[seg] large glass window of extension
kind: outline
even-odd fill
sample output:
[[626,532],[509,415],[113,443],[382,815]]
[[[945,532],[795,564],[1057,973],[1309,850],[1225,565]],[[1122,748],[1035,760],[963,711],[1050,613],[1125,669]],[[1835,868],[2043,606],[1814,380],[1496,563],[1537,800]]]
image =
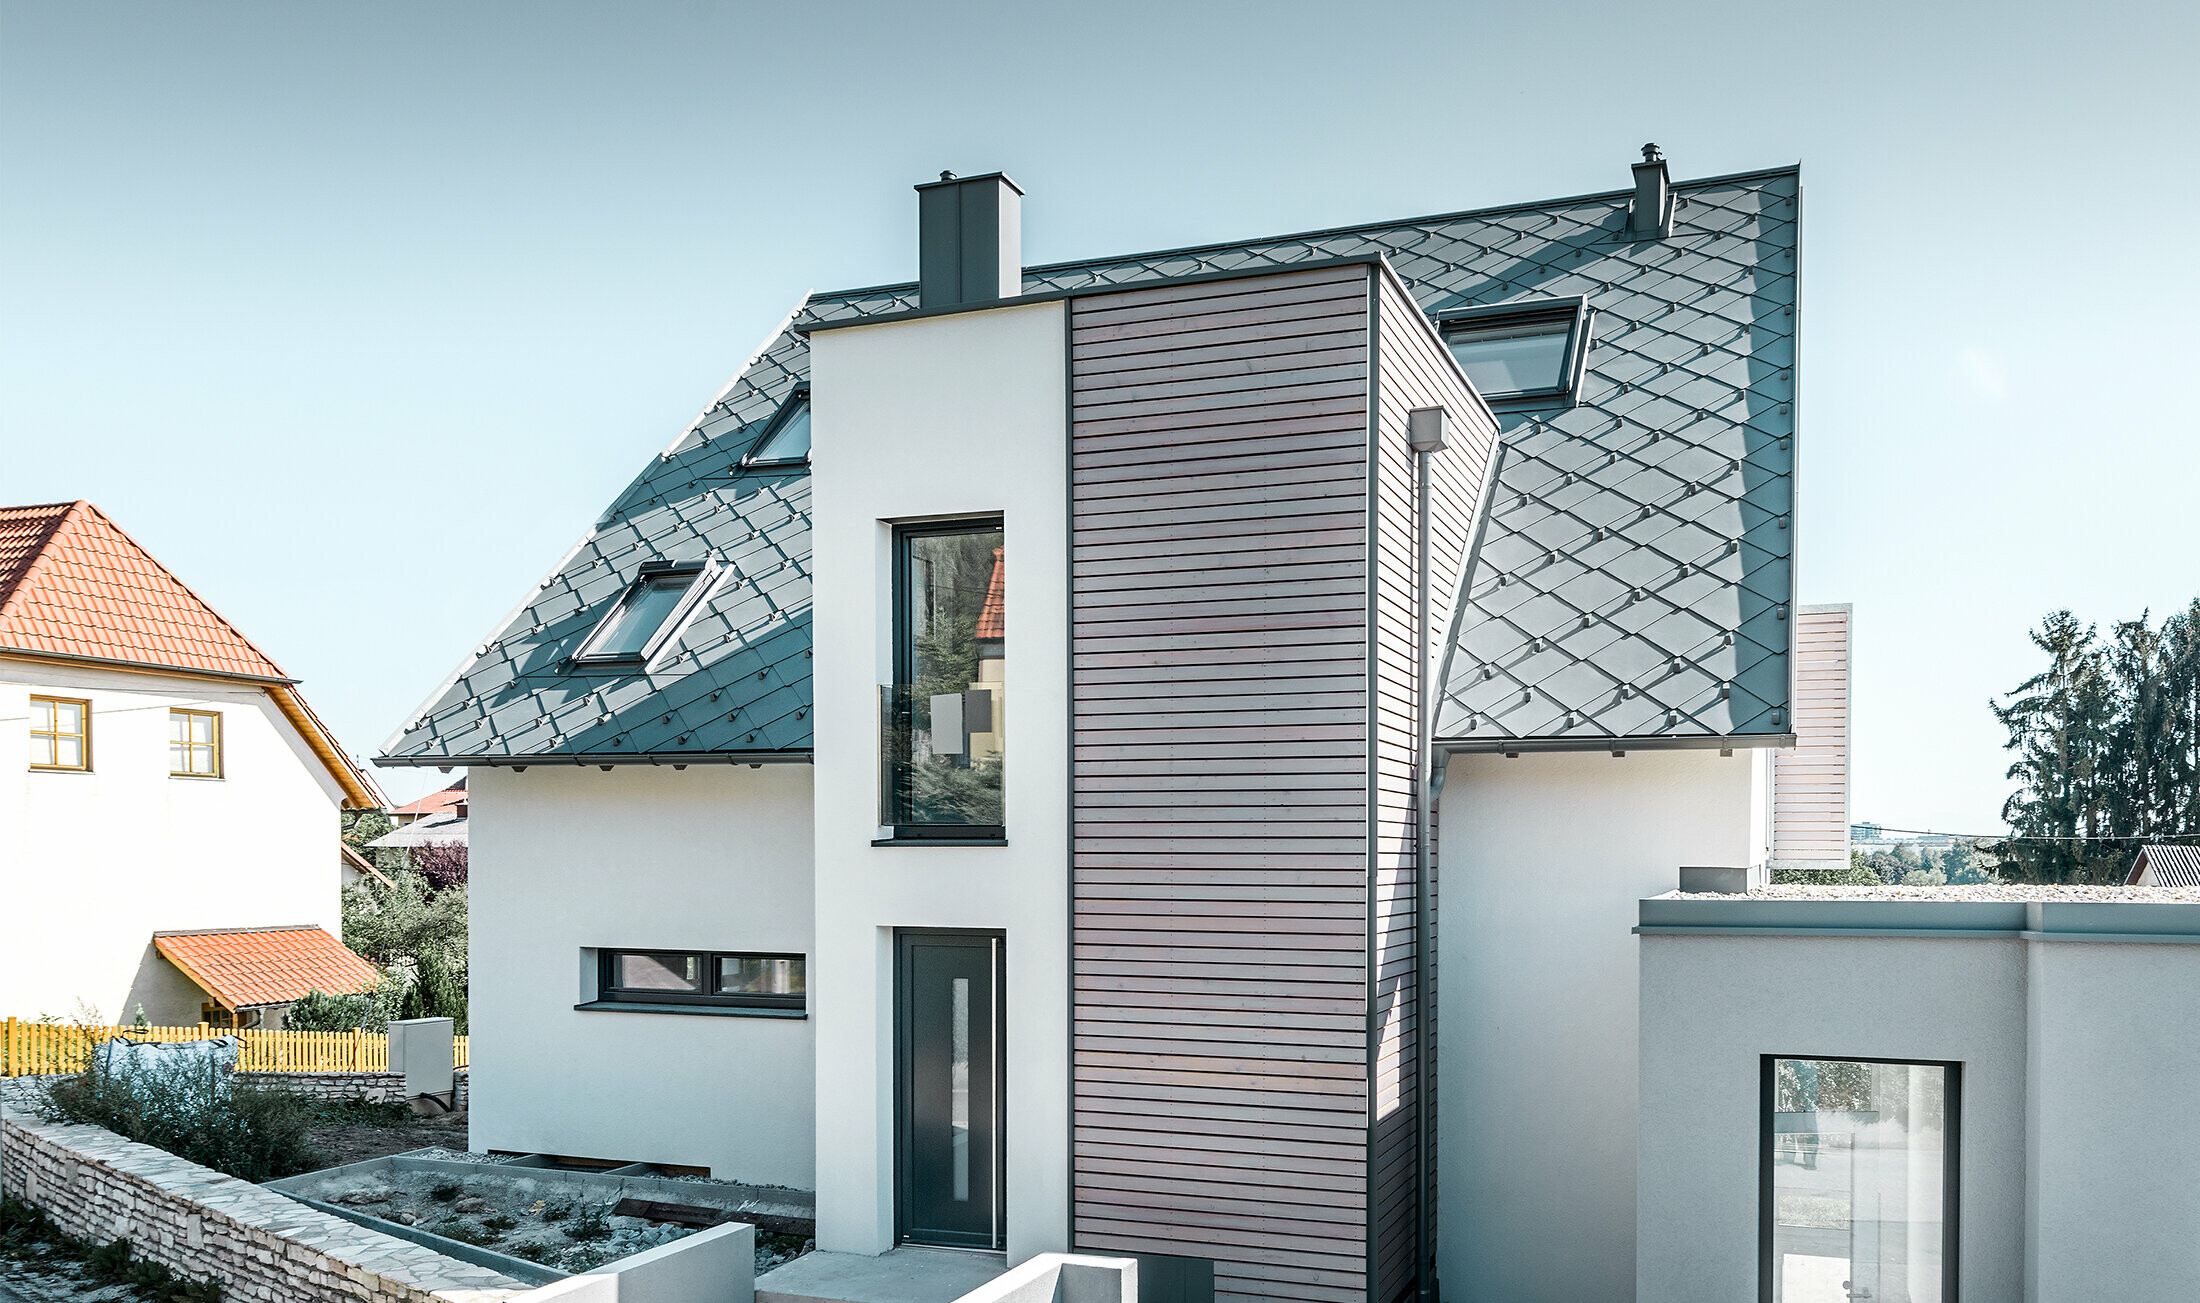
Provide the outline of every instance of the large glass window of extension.
[[1571,402],[1586,360],[1589,315],[1586,300],[1579,297],[1473,307],[1437,313],[1438,323],[1447,345],[1470,382],[1486,401],[1514,406]]
[[33,695],[30,699],[30,767],[37,770],[88,771],[91,766],[91,707],[87,700]]
[[894,682],[881,688],[882,822],[896,839],[996,840],[1004,836],[1005,636],[1005,567],[1002,521],[994,519],[898,527],[894,543]]
[[806,1003],[806,966],[804,956],[791,954],[641,950],[606,950],[599,952],[598,1000],[611,1003],[801,1011]]
[[1764,1062],[1761,1174],[1761,1299],[1768,1303],[1853,1303],[1857,1300],[1954,1303],[1960,1077],[1959,1064],[1767,1057]]

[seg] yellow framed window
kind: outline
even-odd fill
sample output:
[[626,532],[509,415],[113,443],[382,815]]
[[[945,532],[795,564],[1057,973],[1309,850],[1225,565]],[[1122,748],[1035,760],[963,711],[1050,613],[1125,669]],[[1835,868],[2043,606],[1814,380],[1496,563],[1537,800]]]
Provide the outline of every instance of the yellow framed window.
[[30,765],[34,770],[89,771],[91,758],[90,703],[84,700],[33,695],[30,699]]
[[215,712],[178,708],[170,711],[171,776],[220,777],[222,772],[220,714]]

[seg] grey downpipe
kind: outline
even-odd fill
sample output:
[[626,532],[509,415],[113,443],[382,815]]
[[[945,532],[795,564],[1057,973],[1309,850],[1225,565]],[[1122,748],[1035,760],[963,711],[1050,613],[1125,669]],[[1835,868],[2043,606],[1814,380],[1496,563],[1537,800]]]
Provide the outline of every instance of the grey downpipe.
[[1416,1291],[1420,1303],[1435,1303],[1439,1296],[1433,1252],[1430,1091],[1434,1050],[1435,996],[1430,947],[1433,858],[1430,853],[1431,805],[1437,786],[1432,776],[1435,759],[1432,657],[1430,646],[1430,450],[1416,451],[1417,488],[1416,637],[1419,718],[1417,722],[1421,790],[1416,801],[1416,889],[1414,927],[1416,964],[1416,1043],[1415,1082],[1417,1206]]

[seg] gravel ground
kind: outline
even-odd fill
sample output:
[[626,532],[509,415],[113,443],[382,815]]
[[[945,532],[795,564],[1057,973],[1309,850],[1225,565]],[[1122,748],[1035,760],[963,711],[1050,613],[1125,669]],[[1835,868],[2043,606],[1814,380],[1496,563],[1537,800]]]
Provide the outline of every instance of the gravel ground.
[[389,1125],[343,1124],[313,1127],[309,1133],[312,1145],[327,1157],[324,1166],[333,1167],[426,1148],[464,1149],[468,1142],[467,1112],[460,1111],[447,1114],[422,1116]]
[[[330,1177],[305,1194],[361,1212],[572,1272],[579,1272],[695,1234],[697,1228],[610,1213],[618,1198],[594,1195],[559,1178],[558,1172],[535,1168],[492,1170],[479,1180],[423,1170]],[[814,1240],[758,1230],[756,1270],[765,1271],[814,1248]],[[425,1150],[420,1157],[473,1158],[447,1151]],[[699,1188],[696,1203],[725,1207],[733,1205],[715,1201]],[[744,1189],[694,1177],[697,1186]]]
[[1665,892],[1668,898],[1701,899],[1729,898],[1860,900],[2035,902],[2200,903],[2200,888],[2129,887],[2114,885],[1987,884],[1931,887],[1880,886],[1824,886],[1785,884],[1753,888],[1744,896],[1715,893]]

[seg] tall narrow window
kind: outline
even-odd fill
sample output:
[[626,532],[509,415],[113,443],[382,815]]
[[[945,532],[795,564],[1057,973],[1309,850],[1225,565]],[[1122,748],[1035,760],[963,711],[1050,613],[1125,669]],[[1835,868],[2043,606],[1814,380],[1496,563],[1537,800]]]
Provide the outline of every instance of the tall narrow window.
[[1861,1299],[1955,1303],[1956,1164],[1960,1099],[1959,1064],[1768,1057],[1764,1060],[1760,1296],[1763,1303],[1849,1303]]
[[170,713],[170,755],[172,776],[221,777],[221,744],[220,715],[215,712],[173,708]]
[[87,700],[34,696],[30,700],[30,767],[43,770],[87,771],[91,767],[90,705]]
[[882,822],[899,838],[998,839],[1004,831],[1005,556],[1001,521],[997,519],[902,527],[895,538],[895,682],[882,689]]
[[639,576],[607,614],[574,658],[579,663],[646,663],[677,632],[708,586],[706,570],[701,565],[654,562],[644,563]]

